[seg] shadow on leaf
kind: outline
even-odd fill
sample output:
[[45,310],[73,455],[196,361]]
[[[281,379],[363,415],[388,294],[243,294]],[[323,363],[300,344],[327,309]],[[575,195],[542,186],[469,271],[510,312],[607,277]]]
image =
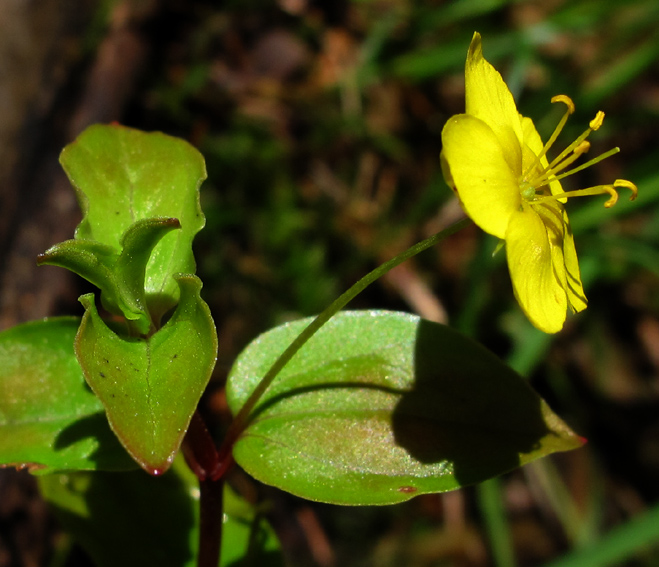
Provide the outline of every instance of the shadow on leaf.
[[51,475],[40,479],[41,488],[60,521],[90,555],[98,567],[140,567],[146,565],[157,565],[163,567],[179,567],[190,564],[193,557],[189,534],[194,525],[194,509],[185,484],[181,478],[174,474],[167,474],[157,480],[141,470],[121,473],[112,472],[75,473],[64,475]]
[[551,433],[544,419],[542,401],[526,382],[489,352],[475,343],[441,326],[421,320],[418,326],[414,357],[414,381],[412,389],[402,395],[393,413],[392,424],[395,441],[416,460],[427,465],[446,462],[459,485],[471,484],[513,469],[521,464],[520,455],[532,453],[540,449],[542,439]]
[[74,450],[74,446],[87,441],[86,446],[90,445],[90,439],[95,447],[91,453],[85,456],[86,460],[93,464],[96,470],[116,471],[121,470],[131,470],[138,467],[122,446],[109,426],[105,413],[99,412],[81,418],[60,431],[55,440],[53,448],[57,451]]

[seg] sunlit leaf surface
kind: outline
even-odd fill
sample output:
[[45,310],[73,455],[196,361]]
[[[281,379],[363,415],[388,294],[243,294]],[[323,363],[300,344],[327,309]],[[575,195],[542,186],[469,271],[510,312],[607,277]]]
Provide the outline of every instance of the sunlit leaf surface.
[[0,333],[0,466],[25,467],[38,474],[62,470],[125,470],[136,467],[110,429],[101,403],[88,387],[74,353],[73,344],[79,322],[78,318],[56,318],[19,325]]
[[200,297],[201,281],[193,275],[180,275],[176,277],[181,287],[181,300],[172,316],[164,326],[148,338],[122,337],[109,328],[99,315],[92,294],[83,297],[82,302],[86,309],[76,341],[76,352],[88,382],[105,407],[110,425],[133,458],[146,470],[153,474],[161,474],[169,467],[178,449],[214,366],[217,352],[217,339],[209,308]]

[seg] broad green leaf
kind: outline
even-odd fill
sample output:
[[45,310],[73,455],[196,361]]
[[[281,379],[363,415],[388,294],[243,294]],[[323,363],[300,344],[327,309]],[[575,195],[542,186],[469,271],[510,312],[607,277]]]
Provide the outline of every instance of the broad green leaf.
[[110,246],[91,240],[70,240],[57,244],[38,257],[38,263],[54,265],[66,268],[83,277],[101,289],[101,300],[103,305],[110,313],[123,316],[131,322],[139,334],[146,335],[159,321],[151,321],[150,312],[144,288],[146,268],[153,250],[163,236],[172,230],[180,227],[179,220],[172,218],[150,218],[139,220],[129,227],[122,237],[120,253]]
[[[157,565],[161,567],[195,567],[199,533],[199,491],[196,479],[189,471],[182,459],[177,459],[171,471],[162,478],[150,477],[142,471],[127,473],[80,473],[51,475],[39,479],[40,490],[63,526],[87,552],[98,567],[142,567],[146,565]],[[224,496],[222,566],[236,565],[239,560],[248,555],[255,565],[264,567],[281,565],[278,542],[271,528],[261,519],[256,518],[253,509],[226,486]]]
[[146,292],[152,310],[157,318],[175,305],[178,299],[178,289],[172,277],[175,273],[195,273],[195,264],[191,247],[194,236],[204,226],[205,220],[199,204],[199,188],[206,175],[204,160],[200,153],[185,141],[159,133],[147,133],[113,124],[90,126],[71,144],[62,151],[60,161],[76,190],[84,218],[76,230],[75,239],[94,240],[120,251],[123,234],[138,220],[159,217],[177,218],[182,228],[168,234],[158,243],[149,260],[146,272]]
[[86,310],[75,342],[76,353],[88,383],[105,407],[110,425],[128,452],[145,470],[155,475],[160,474],[168,469],[177,451],[213,369],[217,351],[217,337],[209,308],[200,296],[201,282],[195,275],[179,274],[175,277],[181,289],[180,302],[169,321],[154,334],[146,338],[121,337],[109,328],[97,312],[93,293],[80,298]]
[[24,467],[35,473],[47,473],[63,470],[126,470],[136,467],[110,429],[102,405],[86,384],[80,367],[74,355],[73,343],[79,322],[78,318],[53,318],[20,325],[0,333],[0,466]]
[[[347,505],[388,504],[403,501],[420,494],[447,491],[488,479],[550,453],[577,448],[583,443],[521,378],[486,349],[445,326],[425,321],[412,315],[382,311],[354,311],[337,314],[293,358],[254,409],[253,418],[233,449],[236,461],[256,479],[309,499]],[[227,386],[228,403],[235,414],[272,363],[310,321],[306,319],[275,328],[253,341],[239,357],[230,374]]]

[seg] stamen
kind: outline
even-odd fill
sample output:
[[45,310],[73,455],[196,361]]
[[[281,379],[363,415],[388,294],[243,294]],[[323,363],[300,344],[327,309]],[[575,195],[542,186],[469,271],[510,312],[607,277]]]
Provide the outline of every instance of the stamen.
[[567,110],[547,142],[544,146],[540,154],[536,156],[533,162],[522,175],[522,179],[526,180],[530,172],[536,169],[545,170],[541,165],[541,160],[546,154],[560,134],[566,123],[569,116],[575,112],[575,106],[572,100],[566,95],[557,95],[551,98],[551,103],[562,102],[567,105]]
[[598,111],[594,119],[589,124],[589,128],[584,132],[557,157],[549,165],[547,169],[552,169],[571,152],[574,148],[578,146],[588,137],[591,132],[600,128],[603,122],[605,114],[601,111]]
[[533,187],[541,187],[552,181],[560,179],[569,174],[564,174],[558,177],[557,173],[565,169],[575,161],[582,155],[588,152],[590,148],[590,143],[585,140],[574,149],[572,154],[554,167],[550,169],[543,171],[539,177],[532,180]]
[[632,190],[632,195],[629,200],[633,201],[637,196],[638,190],[636,185],[627,180],[621,179],[617,179],[613,184],[607,185],[599,185],[584,189],[576,190],[548,196],[542,196],[536,197],[535,202],[551,199],[560,199],[573,197],[590,196],[605,194],[609,194],[610,198],[605,202],[604,206],[609,208],[615,205],[618,199],[618,193],[615,188],[626,188]]
[[617,147],[606,152],[595,158],[594,158],[583,164],[582,164],[575,168],[556,177],[557,181],[578,172],[591,166],[619,152],[621,150]]
[[585,131],[573,142],[554,159],[549,165],[546,169],[552,169],[559,163],[586,139],[592,131],[590,128]]
[[618,187],[630,189],[632,192],[630,199],[630,201],[634,201],[637,197],[638,193],[638,189],[635,184],[627,180],[621,179],[617,179],[613,184],[614,187]]
[[603,122],[605,116],[604,112],[600,111],[598,111],[595,118],[589,123],[590,129],[594,131],[598,130],[601,126]]
[[575,105],[571,99],[565,95],[557,95],[551,98],[551,103],[562,102],[567,105],[567,110],[559,122],[559,123],[540,153],[537,157],[539,161],[547,152],[560,134],[566,123],[569,116],[575,112]]
[[536,201],[541,201],[549,199],[559,199],[575,197],[592,196],[604,194],[609,194],[610,198],[605,202],[604,206],[608,208],[614,206],[618,199],[618,194],[615,190],[613,185],[601,185],[588,188],[565,192],[549,196],[544,196],[536,199]]
[[[551,103],[562,102],[567,106],[566,112],[540,153],[522,175],[520,181],[520,191],[524,199],[538,203],[549,199],[563,201],[570,197],[591,196],[595,195],[608,194],[609,198],[605,203],[605,207],[609,208],[615,205],[618,199],[616,188],[625,188],[630,189],[632,193],[630,200],[634,200],[637,196],[638,190],[635,184],[626,180],[618,179],[613,184],[593,186],[589,188],[548,195],[543,188],[554,182],[587,168],[621,151],[616,147],[589,161],[568,171],[563,171],[582,155],[588,152],[591,146],[586,139],[590,133],[597,130],[602,126],[605,115],[603,111],[598,111],[595,117],[590,121],[588,129],[566,148],[546,167],[541,167],[541,160],[555,141],[562,130],[568,118],[575,110],[575,106],[572,100],[565,95],[557,95],[551,99]],[[529,179],[531,172],[537,172],[536,176]],[[541,188],[543,193],[538,192]]]
[[569,114],[573,114],[575,111],[575,106],[572,100],[566,95],[557,95],[551,98],[552,103],[558,102],[562,102],[567,105]]
[[553,174],[555,174],[563,170],[567,167],[582,155],[588,152],[591,146],[588,141],[584,140],[574,149],[572,155],[564,159],[564,160],[553,167],[547,172],[549,178]]

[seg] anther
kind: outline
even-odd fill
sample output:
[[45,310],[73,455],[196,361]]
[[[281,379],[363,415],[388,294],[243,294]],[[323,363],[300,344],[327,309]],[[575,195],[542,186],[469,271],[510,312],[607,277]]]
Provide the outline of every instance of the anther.
[[617,179],[613,184],[614,187],[618,187],[630,189],[633,192],[629,200],[632,201],[636,199],[638,192],[637,186],[633,183],[627,180],[621,179]]
[[614,206],[617,202],[618,198],[618,194],[615,190],[614,186],[605,186],[600,187],[605,191],[611,195],[609,199],[605,202],[604,206],[607,208]]
[[579,168],[570,171],[570,172],[559,175],[557,174],[569,166],[581,156],[589,151],[591,144],[587,140],[583,140],[576,145],[569,156],[564,158],[560,163],[554,163],[541,174],[538,178],[533,180],[533,184],[536,186],[541,186],[553,179],[555,180],[559,180],[571,174]]
[[572,115],[575,111],[575,106],[572,100],[566,95],[557,95],[551,98],[551,103],[562,102],[568,107],[568,113]]
[[578,190],[551,194],[547,194],[547,185],[553,182],[557,182],[566,177],[593,165],[620,151],[618,147],[614,148],[568,171],[564,171],[579,157],[589,151],[591,144],[586,139],[592,131],[598,130],[602,125],[605,115],[603,111],[598,111],[595,117],[590,121],[588,129],[566,148],[550,163],[546,166],[540,167],[540,160],[545,156],[548,149],[552,146],[565,124],[569,115],[575,111],[575,106],[571,99],[565,95],[559,95],[552,97],[551,102],[562,102],[567,106],[567,110],[550,138],[532,164],[526,170],[520,178],[520,192],[524,200],[538,202],[549,200],[554,200],[563,203],[567,198],[608,194],[609,198],[603,206],[609,208],[615,205],[618,199],[616,188],[628,188],[632,193],[630,200],[634,201],[638,192],[636,185],[629,181],[621,179],[616,180],[613,184],[596,186]]
[[566,95],[557,95],[551,98],[551,103],[562,102],[567,106],[567,110],[559,122],[559,123],[540,153],[536,158],[535,162],[532,167],[535,167],[540,164],[540,160],[547,154],[547,152],[556,140],[566,123],[568,118],[575,110],[575,106],[572,100]]
[[601,126],[603,122],[605,116],[604,112],[600,111],[598,111],[594,119],[590,121],[589,125],[590,129],[594,131],[598,130]]
[[583,140],[573,151],[573,153],[579,155],[579,156],[584,154],[588,152],[591,146],[590,142],[587,141],[587,140]]

